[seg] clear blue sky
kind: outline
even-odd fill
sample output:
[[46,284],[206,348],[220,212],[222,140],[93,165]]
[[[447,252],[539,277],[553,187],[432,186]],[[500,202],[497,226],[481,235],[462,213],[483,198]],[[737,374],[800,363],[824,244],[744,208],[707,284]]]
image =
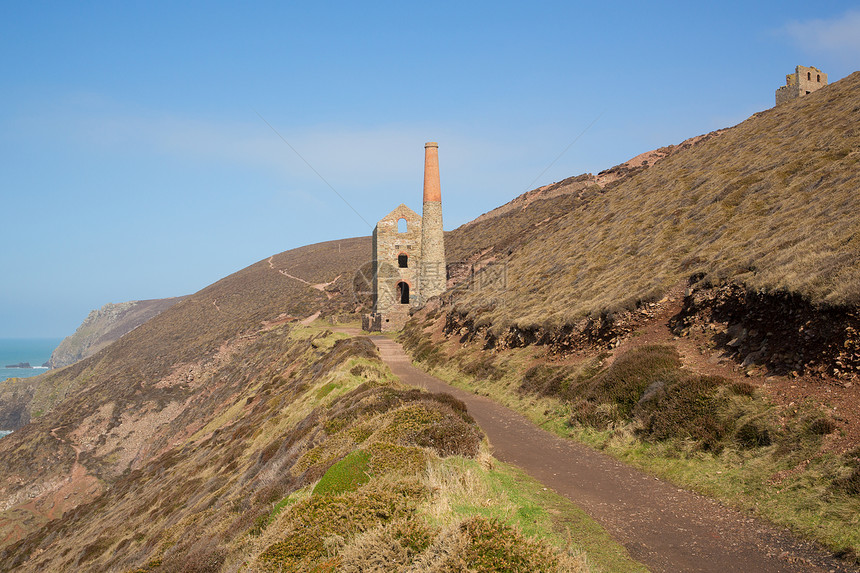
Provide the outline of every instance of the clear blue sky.
[[860,9],[855,2],[797,1],[762,2],[342,2],[217,3],[213,2],[4,2],[0,8],[0,231],[0,337],[64,336],[71,333],[90,311],[105,303],[188,294],[271,254],[313,242],[370,234],[371,229],[260,119],[261,115],[371,224],[402,202],[420,208],[424,141],[438,141],[446,229],[452,229],[532,188],[585,172],[598,172],[639,153],[738,122],[773,104],[774,91],[797,64],[818,66],[835,81],[860,68]]

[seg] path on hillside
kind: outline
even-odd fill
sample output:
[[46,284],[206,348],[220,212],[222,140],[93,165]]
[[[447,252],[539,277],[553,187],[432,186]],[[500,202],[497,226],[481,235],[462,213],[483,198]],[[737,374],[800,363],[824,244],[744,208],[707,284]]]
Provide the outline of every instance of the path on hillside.
[[536,479],[572,501],[588,513],[626,547],[632,557],[657,572],[827,572],[858,571],[812,543],[797,539],[788,532],[646,474],[571,440],[566,440],[537,427],[521,415],[484,397],[458,389],[415,368],[399,344],[383,336],[371,336],[382,358],[403,382],[435,392],[446,392],[463,401],[471,414],[489,438],[497,459],[519,466]]

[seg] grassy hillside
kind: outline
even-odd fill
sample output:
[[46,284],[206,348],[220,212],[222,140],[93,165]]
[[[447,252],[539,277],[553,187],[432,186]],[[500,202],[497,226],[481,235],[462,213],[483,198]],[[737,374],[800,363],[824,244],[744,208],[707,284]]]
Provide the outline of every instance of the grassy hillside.
[[[659,162],[619,167],[609,178],[576,177],[535,192],[446,235],[454,288],[415,317],[403,339],[422,364],[459,383],[520,408],[536,421],[741,506],[763,505],[761,512],[849,554],[857,550],[860,416],[855,381],[860,370],[860,205],[858,201],[860,73],[802,99],[756,115],[738,126],[655,155]],[[465,560],[485,559],[486,570],[632,570],[638,568],[579,512],[485,454],[480,432],[458,402],[399,386],[367,342],[298,326],[301,318],[356,313],[352,276],[370,257],[369,237],[306,246],[263,260],[190,296],[84,361],[40,377],[3,384],[0,419],[17,420],[17,431],[0,441],[0,569],[156,571],[282,570],[358,570],[369,562],[419,570],[456,570]]]
[[683,485],[760,515],[820,541],[851,562],[860,562],[860,385],[860,87],[860,72],[809,96],[758,114],[737,126],[680,149],[603,187],[577,178],[561,182],[574,192],[545,196],[534,193],[448,234],[449,253],[472,268],[474,276],[457,267],[448,293],[413,317],[400,338],[415,360],[433,374],[522,411],[541,426],[582,441]]
[[[155,572],[236,570],[243,563],[246,571],[359,571],[373,563],[390,569],[412,565],[416,570],[448,570],[466,562],[482,564],[486,571],[586,571],[593,570],[632,571],[641,569],[591,521],[565,501],[553,497],[519,473],[496,463],[485,451],[480,431],[459,402],[445,395],[435,395],[404,387],[394,380],[370,341],[292,325],[281,325],[258,332],[207,372],[207,383],[196,390],[200,396],[171,424],[171,440],[155,455],[107,481],[111,487],[0,551],[0,569],[22,571],[118,571]],[[86,454],[86,439],[95,435],[70,422],[51,437],[81,452],[69,472],[78,483],[96,460]],[[594,550],[591,559],[581,549]],[[161,385],[182,383],[165,379]]]
[[[233,274],[186,298],[87,360],[35,378],[7,381],[0,391],[0,419],[20,420],[20,426],[47,413],[60,401],[94,381],[123,380],[126,388],[156,380],[170,373],[177,365],[204,362],[212,358],[224,342],[240,333],[253,333],[265,323],[303,319],[319,310],[325,315],[354,311],[351,283],[354,271],[370,258],[370,238],[355,238],[316,244],[281,253]],[[17,429],[17,424],[5,429]]]
[[[369,237],[313,245],[277,255],[236,273],[187,298],[89,358],[68,367],[30,379],[4,382],[0,402],[4,408],[18,413],[18,422],[25,425],[0,442],[0,497],[6,510],[0,518],[0,541],[14,539],[67,510],[97,497],[116,477],[143,464],[166,449],[185,429],[208,419],[234,391],[238,373],[223,383],[213,383],[211,371],[245,347],[258,331],[272,325],[302,318],[319,311],[335,313],[354,307],[349,286],[352,270],[367,259],[370,244]],[[73,467],[85,468],[88,485],[70,497],[62,486]],[[248,363],[243,376],[253,375],[255,365]],[[32,505],[34,498],[44,503]]]
[[[709,140],[674,154],[604,191],[595,187],[579,195],[546,200],[546,204],[488,220],[479,232],[489,238],[483,242],[474,239],[479,230],[468,224],[450,234],[451,251],[459,261],[492,246],[487,254],[508,265],[505,293],[467,292],[457,299],[458,307],[499,331],[510,326],[528,328],[574,324],[584,317],[633,309],[639,304],[658,300],[674,285],[693,276],[712,283],[737,281],[752,289],[797,293],[815,305],[852,306],[860,303],[860,209],[856,190],[860,187],[860,73],[856,73],[810,96],[763,112]],[[504,299],[504,304],[487,304],[491,295]],[[517,242],[517,249],[506,248],[509,241]],[[529,240],[515,239],[523,231]]]

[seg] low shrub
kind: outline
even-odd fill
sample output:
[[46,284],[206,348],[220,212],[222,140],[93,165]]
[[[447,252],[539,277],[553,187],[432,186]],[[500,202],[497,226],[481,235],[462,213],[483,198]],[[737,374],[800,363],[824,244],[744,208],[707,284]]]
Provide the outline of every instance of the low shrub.
[[523,376],[520,386],[520,391],[545,396],[560,396],[565,388],[564,382],[570,373],[568,368],[561,366],[555,366],[539,364],[528,369]]
[[383,442],[376,442],[369,447],[371,457],[368,465],[370,473],[374,476],[380,476],[391,473],[398,473],[404,475],[416,475],[424,469],[428,460],[427,455],[420,447],[404,446]]
[[681,375],[680,369],[681,365],[677,351],[672,346],[650,345],[637,348],[618,356],[611,366],[591,379],[570,389],[574,412],[569,421],[573,424],[579,423],[599,427],[606,427],[612,422],[619,422],[629,420],[635,407],[642,398],[647,389],[676,381]]
[[812,451],[817,450],[823,436],[835,431],[836,423],[817,407],[803,402],[795,411],[789,412],[783,424],[784,428],[777,441],[776,455],[797,458],[807,455]]
[[459,527],[467,542],[463,557],[473,571],[484,573],[505,571],[511,573],[531,573],[537,571],[550,571],[556,569],[559,564],[556,554],[541,543],[529,541],[511,527],[495,519],[488,519],[479,516],[466,520]]
[[834,481],[834,486],[845,493],[852,496],[860,496],[860,467],[856,467],[848,476],[838,479]]
[[851,470],[847,476],[834,480],[833,485],[837,489],[849,495],[860,497],[860,447],[844,453],[845,465]]
[[725,437],[731,432],[733,421],[726,416],[727,398],[716,391],[726,382],[721,378],[704,376],[689,376],[669,383],[655,382],[646,391],[633,411],[642,424],[639,434],[646,439],[660,441],[672,438],[691,438],[699,442],[702,449],[716,451],[720,450]]
[[371,571],[399,571],[411,564],[415,557],[427,549],[433,538],[434,530],[421,520],[413,518],[403,518],[394,521],[387,525],[378,527],[359,536],[339,553],[340,564],[337,570],[343,573],[357,573]]
[[404,479],[393,483],[382,480],[376,480],[357,490],[334,495],[315,495],[295,503],[287,512],[285,528],[287,532],[284,539],[268,546],[259,556],[260,563],[268,571],[296,571],[313,570],[312,565],[328,555],[324,540],[336,535],[345,538],[413,514],[417,504],[428,492],[417,480]]
[[745,423],[738,428],[735,434],[735,441],[741,447],[747,449],[769,446],[772,442],[771,433],[768,427],[762,422],[758,420],[752,420]]

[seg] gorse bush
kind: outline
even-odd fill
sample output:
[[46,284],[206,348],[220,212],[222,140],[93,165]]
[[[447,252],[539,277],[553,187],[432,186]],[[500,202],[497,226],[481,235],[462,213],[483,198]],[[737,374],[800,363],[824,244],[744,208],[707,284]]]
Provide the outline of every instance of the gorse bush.
[[335,495],[315,496],[295,504],[282,514],[282,526],[285,532],[283,539],[267,547],[259,556],[259,560],[269,571],[309,569],[311,565],[327,556],[325,539],[336,535],[345,538],[399,518],[403,518],[413,514],[417,503],[424,497],[425,491],[417,481],[402,480],[392,483],[376,482],[358,490]]
[[481,517],[474,517],[462,523],[460,529],[466,541],[463,557],[471,569],[479,573],[486,573],[502,571],[513,573],[531,573],[537,571],[552,571],[559,567],[559,560],[555,552],[547,551],[547,547],[540,543],[527,540],[518,532],[509,526],[496,520],[491,520]]

